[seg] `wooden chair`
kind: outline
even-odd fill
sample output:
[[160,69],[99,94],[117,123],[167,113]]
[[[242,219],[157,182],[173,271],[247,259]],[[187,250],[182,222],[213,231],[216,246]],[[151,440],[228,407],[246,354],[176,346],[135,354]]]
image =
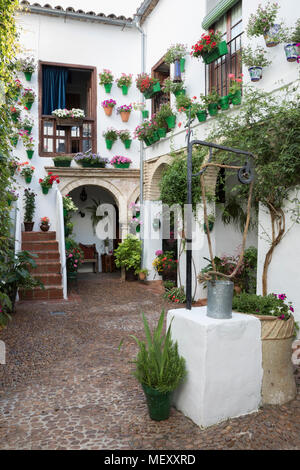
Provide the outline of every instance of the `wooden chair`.
[[79,243],[79,248],[83,251],[84,255],[84,259],[81,263],[93,263],[93,269],[94,273],[98,273],[98,266],[99,262],[98,253],[96,249],[96,245],[94,244],[90,245],[86,245]]

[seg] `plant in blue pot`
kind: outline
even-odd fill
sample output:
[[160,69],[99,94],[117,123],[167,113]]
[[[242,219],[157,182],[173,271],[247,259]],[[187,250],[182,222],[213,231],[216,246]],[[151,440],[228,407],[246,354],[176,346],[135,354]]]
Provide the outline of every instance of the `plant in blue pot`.
[[262,47],[258,46],[253,50],[250,45],[243,47],[240,55],[241,55],[242,62],[248,69],[250,76],[252,82],[258,82],[262,77],[262,73],[263,67],[267,67],[271,64],[271,60],[268,60],[267,55],[267,51]]

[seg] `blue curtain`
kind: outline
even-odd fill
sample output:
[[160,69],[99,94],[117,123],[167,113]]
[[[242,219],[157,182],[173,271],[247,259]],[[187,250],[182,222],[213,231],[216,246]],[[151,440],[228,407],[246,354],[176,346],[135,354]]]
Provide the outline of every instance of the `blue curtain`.
[[68,75],[68,70],[63,67],[47,66],[43,66],[43,93],[42,114],[47,115],[51,115],[53,110],[58,109],[64,109],[66,106],[66,90]]

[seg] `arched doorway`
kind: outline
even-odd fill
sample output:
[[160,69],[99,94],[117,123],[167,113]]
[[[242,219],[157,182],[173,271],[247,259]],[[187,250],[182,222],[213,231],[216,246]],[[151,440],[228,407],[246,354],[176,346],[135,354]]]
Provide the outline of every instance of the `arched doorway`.
[[[68,193],[71,197],[78,210],[72,214],[71,221],[73,227],[71,236],[80,246],[85,255],[85,261],[78,272],[112,272],[116,271],[113,254],[120,241],[119,204],[114,195],[108,190],[98,185],[87,184],[87,185],[78,186]],[[115,233],[113,238],[109,232],[105,235],[105,231],[108,225],[108,216],[101,219],[97,213],[97,208],[102,205],[110,207],[115,216]],[[103,224],[102,236],[98,228],[98,223]],[[86,260],[98,258],[98,262],[89,262]]]

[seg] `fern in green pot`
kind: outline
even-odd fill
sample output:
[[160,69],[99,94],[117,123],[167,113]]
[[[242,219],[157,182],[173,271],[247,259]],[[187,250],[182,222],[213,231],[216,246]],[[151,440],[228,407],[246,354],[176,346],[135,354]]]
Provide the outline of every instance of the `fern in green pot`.
[[170,415],[172,393],[186,377],[186,370],[185,359],[179,355],[177,342],[173,342],[171,338],[171,322],[166,333],[163,333],[163,329],[165,312],[162,311],[157,325],[152,334],[148,322],[143,313],[143,319],[146,341],[141,341],[136,336],[131,335],[135,340],[139,348],[137,356],[133,362],[136,367],[133,373],[142,386],[146,399],[150,418],[157,421],[168,419]]

